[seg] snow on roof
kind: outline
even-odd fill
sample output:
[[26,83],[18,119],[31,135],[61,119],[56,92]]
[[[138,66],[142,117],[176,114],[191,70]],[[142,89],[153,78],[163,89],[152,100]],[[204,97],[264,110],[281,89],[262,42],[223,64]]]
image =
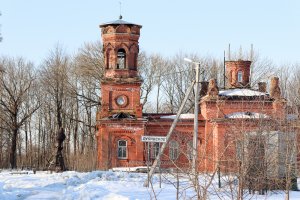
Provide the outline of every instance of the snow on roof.
[[[180,117],[180,119],[194,119],[194,114],[181,114]],[[164,119],[175,119],[176,117],[176,115],[168,115],[166,116],[162,116],[159,118]]]
[[250,112],[234,112],[236,113],[231,113],[225,116],[225,118],[229,118],[233,119],[240,118],[249,118],[253,119],[266,118],[271,118],[267,115],[262,113]]
[[119,19],[117,20],[112,21],[105,23],[101,24],[100,27],[103,27],[109,25],[123,25],[121,24],[126,25],[135,25],[141,27],[143,26],[137,24],[125,21],[121,19]]
[[222,96],[263,96],[267,94],[265,93],[249,89],[240,89],[236,88],[238,89],[231,89],[219,91],[219,95]]

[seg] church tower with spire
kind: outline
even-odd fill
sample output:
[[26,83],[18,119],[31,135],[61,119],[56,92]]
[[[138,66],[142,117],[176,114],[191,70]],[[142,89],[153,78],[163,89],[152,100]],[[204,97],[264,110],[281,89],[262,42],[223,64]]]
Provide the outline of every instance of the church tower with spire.
[[118,20],[110,22],[100,25],[102,34],[103,50],[105,61],[105,71],[104,78],[102,82],[102,109],[100,115],[101,118],[110,116],[117,113],[125,113],[137,117],[142,117],[142,107],[140,103],[140,88],[142,81],[138,73],[137,66],[138,65],[137,61],[139,50],[139,44],[140,30],[142,26],[124,21],[121,15]]
[[139,50],[139,44],[140,30],[143,26],[123,21],[122,16],[117,20],[100,25],[102,35],[103,51],[105,62],[105,71],[103,79],[101,83],[101,108],[97,114],[97,128],[98,156],[98,167],[101,169],[109,169],[113,167],[134,166],[142,163],[144,158],[139,152],[143,152],[143,144],[140,139],[144,132],[144,121],[142,117],[142,105],[140,102],[140,91],[142,81],[138,73],[138,64],[137,62]]

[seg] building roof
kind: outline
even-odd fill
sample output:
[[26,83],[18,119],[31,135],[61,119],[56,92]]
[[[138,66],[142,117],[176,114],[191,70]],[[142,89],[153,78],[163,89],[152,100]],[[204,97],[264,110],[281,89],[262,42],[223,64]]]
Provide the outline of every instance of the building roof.
[[[143,113],[144,118],[149,120],[150,121],[172,121],[176,118],[176,114],[172,113]],[[185,114],[181,114],[179,118],[180,121],[189,121],[194,120],[194,114],[192,113],[183,113]],[[202,120],[204,119],[202,115],[200,114],[199,113],[198,120]]]
[[264,96],[268,94],[266,93],[257,91],[249,89],[243,89],[235,88],[237,89],[233,89],[223,90],[219,91],[219,95],[222,96],[236,96],[247,97],[260,96]]
[[122,16],[119,16],[121,17],[117,20],[112,21],[105,23],[101,24],[100,27],[104,27],[110,25],[133,25],[137,26],[141,28],[143,26],[133,23],[122,20]]
[[[180,119],[194,119],[194,114],[181,114],[179,118]],[[169,115],[165,116],[161,116],[160,119],[175,119],[176,117],[176,115]]]
[[234,119],[241,118],[246,119],[244,118],[255,119],[263,119],[261,118],[267,119],[265,118],[269,118],[271,117],[267,115],[262,113],[250,112],[235,112],[233,113],[232,113],[225,115],[225,118],[229,118]]

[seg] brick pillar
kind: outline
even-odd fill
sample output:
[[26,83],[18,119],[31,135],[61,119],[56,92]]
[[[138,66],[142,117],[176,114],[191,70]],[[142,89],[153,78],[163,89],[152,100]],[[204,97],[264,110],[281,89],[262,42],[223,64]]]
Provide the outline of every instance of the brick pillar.
[[286,105],[286,101],[283,99],[278,99],[273,102],[273,114],[274,118],[282,120],[285,120],[286,116],[286,110],[285,112]]
[[259,82],[258,85],[258,91],[261,92],[265,93],[266,91],[266,85],[267,87],[266,82]]
[[206,95],[208,90],[208,84],[210,84],[206,81],[202,81],[204,82],[201,82],[200,97],[202,97]]
[[270,87],[270,94],[271,98],[275,99],[276,100],[281,99],[281,90],[279,86],[279,78],[277,77],[272,77]]

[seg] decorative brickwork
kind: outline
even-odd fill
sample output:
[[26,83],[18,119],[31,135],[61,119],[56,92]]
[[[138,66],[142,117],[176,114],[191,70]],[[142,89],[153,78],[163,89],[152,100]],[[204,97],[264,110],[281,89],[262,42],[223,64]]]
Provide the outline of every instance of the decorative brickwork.
[[[149,152],[150,161],[152,163],[159,148],[158,144],[150,144],[151,149],[148,151],[146,144],[141,141],[141,137],[145,135],[152,136],[166,136],[173,121],[176,113],[165,114],[161,113],[151,114],[142,112],[142,106],[140,102],[140,93],[142,81],[138,75],[138,68],[137,57],[139,50],[138,40],[139,40],[141,26],[120,20],[100,25],[102,31],[103,49],[105,60],[105,75],[101,87],[101,108],[97,114],[98,168],[106,170],[115,167],[145,166]],[[278,120],[286,118],[285,108],[286,102],[281,96],[278,77],[271,80],[270,95],[266,91],[266,83],[259,83],[257,91],[250,88],[250,71],[251,61],[226,61],[227,89],[220,91],[214,78],[208,82],[202,82],[199,105],[201,110],[199,117],[198,138],[198,149],[199,171],[214,171],[218,165],[223,172],[237,171],[238,156],[236,152],[236,139],[245,134],[261,131],[261,123],[270,131],[276,129],[270,125]],[[164,168],[176,167],[188,168],[191,160],[191,149],[194,119],[192,113],[181,117],[170,139],[173,146],[168,146],[163,154],[161,165]]]
[[[144,132],[144,121],[142,118],[142,106],[140,102],[140,89],[142,81],[138,75],[137,68],[137,58],[139,51],[138,41],[139,39],[141,26],[128,23],[122,20],[118,20],[117,23],[114,22],[101,25],[103,45],[103,52],[105,59],[105,75],[101,85],[101,109],[97,114],[98,130],[96,135],[98,142],[98,167],[101,169],[109,169],[113,167],[117,167],[134,166],[134,163],[143,163],[144,159],[143,148],[143,144],[140,139]],[[118,146],[119,144],[124,146]]]
[[[132,24],[129,25],[125,24],[108,24],[100,26],[102,30],[103,52],[105,56],[105,60],[106,72],[105,77],[110,78],[131,78],[137,76],[137,59],[139,51],[139,47],[138,42],[140,35],[140,30],[141,26]],[[121,69],[119,61],[120,57],[120,52],[124,50],[124,68]]]

